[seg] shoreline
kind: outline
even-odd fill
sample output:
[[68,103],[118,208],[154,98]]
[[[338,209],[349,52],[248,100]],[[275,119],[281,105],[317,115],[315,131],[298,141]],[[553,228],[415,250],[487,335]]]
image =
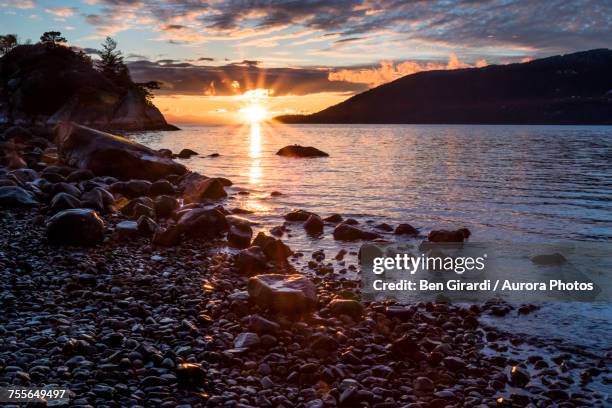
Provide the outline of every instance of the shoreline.
[[[169,247],[151,244],[152,234],[118,229],[120,223],[135,219],[117,210],[99,213],[105,224],[104,242],[91,248],[48,245],[44,225],[51,215],[48,200],[33,209],[3,209],[0,220],[3,233],[0,254],[3,315],[0,319],[0,385],[56,383],[72,390],[71,405],[126,405],[137,406],[190,404],[194,406],[284,406],[288,407],[359,406],[385,407],[518,406],[567,402],[576,405],[604,406],[606,402],[597,392],[563,390],[566,386],[575,387],[575,372],[587,372],[587,378],[611,378],[605,358],[584,362],[575,354],[517,360],[503,355],[525,339],[479,323],[480,314],[510,306],[489,304],[466,307],[427,303],[400,306],[390,302],[359,302],[359,282],[333,279],[326,274],[306,274],[318,297],[315,308],[294,318],[268,311],[253,299],[248,287],[250,275],[239,263],[238,250],[228,251],[225,237],[191,237]],[[290,261],[282,257],[263,267],[265,273],[295,273]],[[169,228],[177,222],[156,214],[152,217],[160,228]],[[50,164],[27,173],[36,179],[21,183],[26,186],[43,176]],[[49,183],[81,186],[63,177]],[[318,269],[326,267],[320,255],[311,261]],[[170,183],[177,198],[181,187],[177,179]],[[24,157],[36,147],[25,141]],[[109,182],[96,176],[86,181]],[[117,200],[123,195],[115,192],[112,197]],[[491,356],[480,352],[492,349]]]

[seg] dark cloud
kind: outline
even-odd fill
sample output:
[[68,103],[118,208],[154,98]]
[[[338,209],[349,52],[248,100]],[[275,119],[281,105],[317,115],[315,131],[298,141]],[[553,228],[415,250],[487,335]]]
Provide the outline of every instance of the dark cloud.
[[198,61],[214,61],[214,58],[208,57],[201,57],[196,60]]
[[367,85],[340,81],[329,81],[328,76],[329,70],[316,68],[261,68],[251,65],[240,65],[232,64],[221,66],[204,66],[185,63],[161,63],[157,61],[140,60],[127,63],[135,82],[143,82],[155,80],[162,83],[161,94],[212,95],[236,95],[250,89],[261,88],[274,89],[274,96],[295,95],[303,95],[320,92],[358,92],[367,89]]

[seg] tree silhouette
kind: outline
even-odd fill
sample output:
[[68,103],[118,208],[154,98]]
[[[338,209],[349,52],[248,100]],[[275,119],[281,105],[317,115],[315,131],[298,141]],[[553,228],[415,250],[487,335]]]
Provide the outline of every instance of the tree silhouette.
[[125,65],[121,51],[117,50],[117,42],[110,37],[107,37],[104,43],[101,44],[102,48],[99,52],[100,59],[96,64],[102,73],[108,78],[117,83],[123,84],[124,83],[129,82],[129,72],[127,66]]
[[8,34],[4,35],[0,35],[0,56],[4,55],[10,51],[18,45],[18,39],[16,34]]
[[40,38],[41,43],[53,46],[59,45],[62,43],[66,43],[67,41],[65,37],[61,36],[61,32],[57,31],[50,31],[43,33],[43,34]]

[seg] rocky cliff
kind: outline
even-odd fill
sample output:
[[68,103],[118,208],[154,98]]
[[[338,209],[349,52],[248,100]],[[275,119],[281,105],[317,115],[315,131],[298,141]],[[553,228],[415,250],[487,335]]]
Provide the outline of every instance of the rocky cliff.
[[28,124],[54,124],[65,121],[71,121],[103,130],[172,130],[177,128],[168,124],[159,110],[149,101],[140,87],[131,81],[127,84],[118,85],[96,70],[88,57],[67,47],[55,45],[35,44],[18,46],[0,59],[0,123]]

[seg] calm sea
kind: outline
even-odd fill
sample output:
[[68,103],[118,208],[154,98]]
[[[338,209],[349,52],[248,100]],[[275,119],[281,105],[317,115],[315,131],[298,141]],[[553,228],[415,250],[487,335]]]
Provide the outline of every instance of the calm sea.
[[[527,242],[588,241],[610,241],[612,237],[612,127],[561,126],[333,125],[270,125],[262,124],[239,127],[187,126],[176,132],[152,132],[135,135],[135,139],[153,148],[169,148],[176,153],[185,147],[197,151],[201,155],[183,161],[190,169],[209,176],[224,176],[234,181],[233,193],[248,192],[231,196],[226,208],[238,207],[254,211],[249,217],[265,230],[282,223],[282,215],[295,208],[312,211],[322,216],[337,213],[365,222],[409,223],[426,233],[429,229],[467,227],[473,232],[472,239],[481,242],[495,240]],[[598,306],[594,308],[561,308],[557,311],[543,309],[537,317],[512,321],[514,329],[560,336],[583,344],[587,341],[580,334],[585,328],[592,333],[593,346],[604,346],[612,331],[611,307]],[[308,261],[310,252],[325,247],[329,259],[343,245],[332,241],[330,227],[322,239],[308,238],[297,225],[290,235],[283,238],[293,249],[303,251]],[[275,156],[276,151],[289,143],[314,146],[330,154],[330,158],[294,159]],[[271,191],[280,191],[282,196],[270,197]],[[576,314],[583,316],[582,323],[576,323]],[[212,153],[220,153],[218,158],[205,157]]]

